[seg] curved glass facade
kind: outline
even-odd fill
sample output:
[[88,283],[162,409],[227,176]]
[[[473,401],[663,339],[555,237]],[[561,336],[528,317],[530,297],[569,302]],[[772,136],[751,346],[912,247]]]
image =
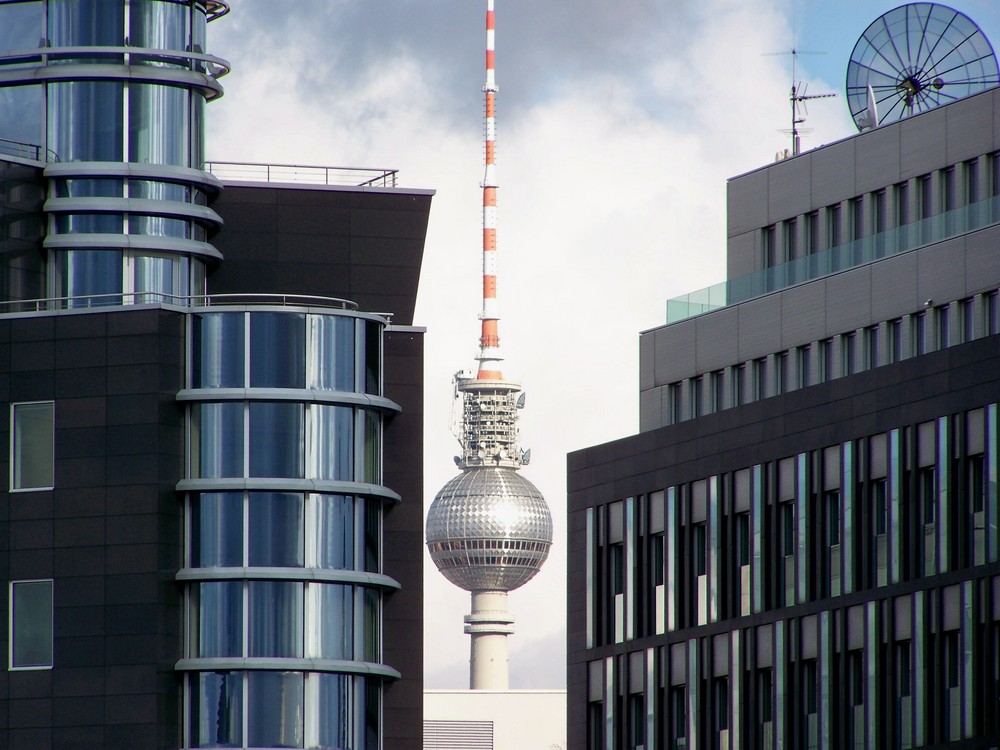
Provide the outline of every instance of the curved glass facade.
[[382,682],[395,674],[382,664],[381,613],[383,596],[398,586],[381,572],[382,507],[391,493],[380,486],[382,416],[397,407],[380,397],[382,318],[350,312],[251,307],[197,310],[190,315],[189,387],[180,396],[189,414],[189,466],[186,493],[186,563],[178,577],[185,584],[187,615],[185,657],[179,667],[186,672],[187,747],[306,748],[378,748]]
[[229,71],[227,62],[204,53],[206,22],[227,10],[225,4],[211,0],[31,0],[0,4],[0,70],[8,76],[0,96],[0,149],[47,163],[49,232],[45,242],[48,258],[46,288],[35,288],[36,297],[74,297],[69,306],[157,301],[204,294],[204,265],[221,257],[207,238],[222,223],[205,200],[220,184],[204,171],[204,106],[222,93],[217,79]]

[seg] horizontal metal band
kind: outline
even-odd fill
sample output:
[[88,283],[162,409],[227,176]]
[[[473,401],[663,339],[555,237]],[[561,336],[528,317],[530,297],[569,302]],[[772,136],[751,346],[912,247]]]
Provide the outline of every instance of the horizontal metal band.
[[291,401],[303,403],[343,404],[363,407],[388,413],[399,413],[403,408],[388,398],[361,393],[312,389],[250,388],[212,388],[184,389],[178,392],[176,400],[187,402],[250,401]]
[[220,227],[224,220],[213,210],[205,206],[187,202],[153,199],[140,199],[116,197],[77,197],[75,198],[51,198],[45,201],[43,210],[50,213],[90,214],[97,213],[123,213],[147,216],[159,216],[194,220]]
[[400,590],[402,585],[390,576],[362,571],[338,569],[292,567],[201,567],[197,568],[181,568],[174,578],[179,581],[261,580],[285,580],[305,582],[321,582],[342,583],[391,591]]
[[51,162],[45,166],[43,174],[48,179],[86,178],[91,179],[110,178],[151,180],[184,184],[201,187],[211,192],[216,193],[222,190],[222,181],[209,172],[194,168],[172,165],[144,163],[114,162],[78,161],[74,162]]
[[171,253],[185,255],[196,255],[221,260],[223,255],[212,245],[206,242],[165,236],[114,234],[96,234],[48,234],[43,241],[43,247],[50,250],[136,250],[157,253]]
[[368,662],[322,659],[288,658],[217,657],[215,658],[196,658],[182,659],[176,662],[175,667],[177,671],[195,672],[242,671],[282,671],[339,673],[378,677],[384,679],[397,680],[402,676],[398,671],[386,665]]
[[377,498],[390,502],[401,502],[401,495],[386,487],[368,483],[318,479],[237,477],[233,478],[193,478],[180,480],[176,486],[176,490],[181,492],[264,491],[354,495]]

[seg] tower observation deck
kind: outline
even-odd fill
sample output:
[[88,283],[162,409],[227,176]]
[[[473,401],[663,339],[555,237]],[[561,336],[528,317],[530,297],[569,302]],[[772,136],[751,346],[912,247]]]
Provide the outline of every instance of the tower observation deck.
[[462,453],[454,458],[461,472],[445,484],[436,496],[427,516],[426,540],[432,560],[447,580],[472,593],[472,612],[465,617],[465,632],[471,636],[470,688],[500,690],[508,688],[507,635],[513,633],[513,621],[507,609],[507,593],[527,583],[538,572],[547,557],[552,541],[552,516],[538,488],[517,472],[530,461],[530,452],[519,448],[517,418],[525,397],[519,385],[503,378],[499,345],[496,261],[496,196],[498,187],[494,159],[495,133],[494,0],[487,0],[487,34],[485,98],[486,116],[486,160],[483,187],[483,291],[482,330],[477,374],[458,373],[455,377],[455,396],[459,419],[456,432]]

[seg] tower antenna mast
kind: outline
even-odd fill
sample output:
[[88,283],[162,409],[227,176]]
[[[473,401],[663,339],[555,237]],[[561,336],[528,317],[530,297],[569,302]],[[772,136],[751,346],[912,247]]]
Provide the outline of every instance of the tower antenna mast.
[[485,170],[482,186],[483,192],[483,305],[481,316],[481,330],[479,364],[477,380],[502,380],[498,330],[499,314],[497,295],[497,226],[497,193],[498,187],[495,162],[495,147],[496,135],[495,112],[497,87],[495,79],[495,19],[494,0],[487,0],[486,27],[486,80],[483,86],[485,97]]

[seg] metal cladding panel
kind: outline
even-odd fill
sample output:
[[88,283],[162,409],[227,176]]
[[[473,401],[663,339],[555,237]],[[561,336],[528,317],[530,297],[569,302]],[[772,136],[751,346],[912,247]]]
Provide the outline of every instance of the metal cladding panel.
[[826,278],[822,281],[826,286],[826,308],[827,330],[832,333],[853,330],[874,323],[871,311],[871,266],[865,266],[860,268]]
[[918,290],[919,257],[917,253],[905,253],[888,260],[871,265],[871,287],[878,292],[871,298],[872,317],[879,321],[892,319],[914,311],[926,298],[920,299]]
[[763,266],[757,239],[760,235],[759,231],[749,231],[742,234],[730,237],[727,244],[727,279],[737,278],[754,272]]
[[772,294],[765,297],[749,301],[739,306],[739,360],[746,361],[765,356],[781,349],[781,300],[779,294]]
[[768,179],[766,170],[761,169],[744,175],[730,179],[727,185],[727,238],[765,226],[768,222]]
[[947,165],[947,140],[946,113],[944,109],[938,109],[900,121],[900,178],[907,179],[924,174]]
[[639,341],[639,385],[640,391],[649,389],[653,387],[655,383],[654,366],[655,360],[655,334],[652,332],[640,334]]
[[707,372],[723,368],[738,361],[738,333],[739,313],[737,307],[729,307],[695,318],[696,338],[695,361],[697,373]]
[[848,198],[856,196],[859,191],[856,186],[854,169],[855,151],[858,142],[866,137],[862,135],[805,154],[811,165],[812,197],[813,209],[838,203]]
[[697,330],[693,320],[688,320],[672,325],[662,327],[651,332],[654,339],[654,384],[663,385],[693,376],[696,372],[695,359],[689,354],[683,354],[695,351]]
[[795,157],[776,163],[766,170],[768,177],[768,224],[809,212],[810,208],[810,178],[811,160],[800,157]]
[[997,261],[997,249],[1000,245],[1000,226],[994,226],[965,236],[966,251],[965,264],[965,287],[968,294],[976,293],[996,286],[1000,281],[1000,265]]
[[639,431],[644,431],[664,425],[662,403],[667,391],[666,387],[661,386],[650,389],[640,391],[639,397],[640,419]]
[[959,133],[961,137],[952,136],[947,139],[946,157],[948,165],[971,159],[994,150],[996,141],[991,126],[993,122],[994,110],[1000,100],[1000,89],[995,89],[978,96],[971,97],[959,106],[946,108],[946,123],[949,136]]
[[854,164],[855,176],[855,190],[860,193],[879,189],[900,181],[900,132],[898,128],[884,127],[867,133],[857,139]]
[[789,348],[821,339],[828,335],[825,324],[826,318],[826,285],[813,282],[788,289],[781,293],[782,305],[781,337],[783,348]]
[[933,245],[918,251],[918,298],[922,301],[930,299],[939,304],[965,296],[966,291],[964,263],[965,249],[964,236]]

